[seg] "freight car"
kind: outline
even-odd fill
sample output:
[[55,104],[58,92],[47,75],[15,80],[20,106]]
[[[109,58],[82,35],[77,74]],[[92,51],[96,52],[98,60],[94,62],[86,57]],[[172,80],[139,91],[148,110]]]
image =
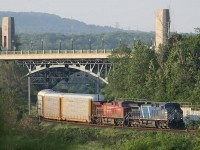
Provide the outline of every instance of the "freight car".
[[39,92],[37,98],[37,104],[38,116],[49,119],[61,120],[65,120],[83,122],[91,122],[91,118],[94,107],[92,101],[104,101],[104,96],[100,94],[84,94],[68,93],[64,93],[58,92],[48,89]]
[[100,94],[77,94],[56,92],[52,90],[43,90],[38,93],[38,100],[37,104],[38,108],[38,116],[49,119],[62,120],[91,123],[100,125],[107,124],[118,126],[146,127],[167,128],[175,128],[184,126],[183,119],[183,113],[178,103],[149,102],[115,101],[109,103],[104,101],[104,96]]

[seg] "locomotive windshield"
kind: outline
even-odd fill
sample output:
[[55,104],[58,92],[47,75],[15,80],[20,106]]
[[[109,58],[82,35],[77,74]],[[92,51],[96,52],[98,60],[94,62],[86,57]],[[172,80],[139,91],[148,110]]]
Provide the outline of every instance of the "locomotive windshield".
[[165,108],[173,107],[174,108],[180,108],[180,104],[176,103],[166,103],[165,106]]
[[128,103],[123,102],[122,105],[122,107],[130,107]]

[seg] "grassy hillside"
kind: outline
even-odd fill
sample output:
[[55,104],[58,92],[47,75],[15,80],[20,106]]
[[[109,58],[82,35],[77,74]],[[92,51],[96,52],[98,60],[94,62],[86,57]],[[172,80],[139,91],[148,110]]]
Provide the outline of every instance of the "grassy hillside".
[[8,148],[24,150],[38,150],[42,149],[47,150],[57,150],[55,149],[64,150],[69,150],[73,149],[82,150],[140,150],[153,150],[157,149],[162,150],[176,150],[180,149],[189,150],[194,150],[199,148],[198,140],[198,136],[194,136],[187,134],[168,133],[160,131],[146,131],[130,130],[108,129],[110,128],[105,129],[84,127],[80,127],[74,126],[67,124],[51,124],[43,122],[38,125],[32,126],[28,125],[28,121],[25,128],[23,125],[23,131],[20,135],[6,136],[0,136],[0,140],[4,143],[0,147],[4,149]]

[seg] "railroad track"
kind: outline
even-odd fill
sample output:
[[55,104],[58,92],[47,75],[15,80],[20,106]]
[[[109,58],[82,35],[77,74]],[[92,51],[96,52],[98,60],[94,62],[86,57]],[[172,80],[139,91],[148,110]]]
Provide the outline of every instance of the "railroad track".
[[70,124],[76,126],[90,127],[97,128],[110,128],[121,129],[128,130],[132,129],[140,131],[161,131],[165,132],[180,133],[191,134],[195,135],[196,134],[196,130],[187,130],[173,129],[169,129],[155,128],[151,128],[137,127],[133,127],[121,126],[105,125],[88,124],[88,123],[73,122],[67,121],[51,120],[50,119],[40,118],[40,121],[51,122],[49,123],[65,124]]

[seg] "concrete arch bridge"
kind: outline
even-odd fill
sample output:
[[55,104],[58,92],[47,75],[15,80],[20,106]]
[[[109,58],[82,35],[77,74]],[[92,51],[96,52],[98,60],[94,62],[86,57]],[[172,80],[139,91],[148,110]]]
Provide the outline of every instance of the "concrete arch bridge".
[[68,82],[71,75],[79,71],[84,72],[86,76],[91,76],[98,79],[104,83],[108,85],[108,76],[110,72],[113,67],[113,64],[109,62],[109,56],[112,50],[23,50],[19,51],[0,51],[0,60],[9,61],[15,61],[19,64],[27,67],[29,73],[25,76],[31,77],[31,82],[39,87],[44,88],[51,88],[57,84],[60,80],[64,80]]

